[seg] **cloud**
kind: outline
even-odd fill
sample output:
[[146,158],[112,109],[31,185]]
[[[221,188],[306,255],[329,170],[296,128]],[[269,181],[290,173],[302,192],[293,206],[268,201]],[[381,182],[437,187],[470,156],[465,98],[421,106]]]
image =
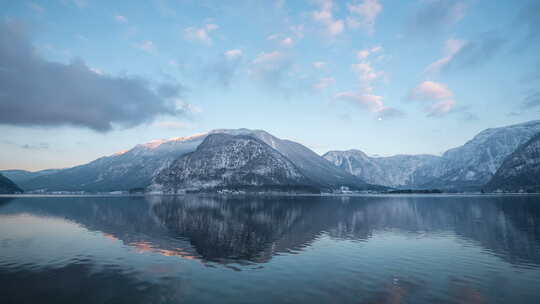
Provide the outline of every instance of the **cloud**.
[[425,73],[432,74],[437,74],[453,60],[455,55],[461,50],[466,43],[465,41],[456,39],[449,39],[445,41],[445,56],[432,63],[425,69]]
[[361,81],[365,84],[368,85],[375,80],[376,80],[384,76],[386,74],[382,71],[377,71],[373,68],[369,62],[360,62],[362,63],[352,64],[351,66],[353,70],[358,76],[360,80]]
[[455,107],[454,95],[452,91],[444,84],[431,81],[424,81],[410,91],[407,99],[414,101],[426,102],[429,104],[424,109],[428,114],[428,116],[442,116],[449,113]]
[[40,142],[41,143],[33,144],[24,144],[20,146],[21,148],[31,150],[40,150],[49,149],[50,145],[48,143]]
[[258,80],[267,85],[272,86],[270,87],[278,86],[285,74],[287,73],[291,66],[291,63],[288,57],[283,53],[279,51],[275,51],[273,52],[265,52],[261,53],[253,60],[252,64],[252,68],[250,74]]
[[287,37],[285,38],[280,41],[280,45],[284,47],[291,47],[293,46],[295,42],[293,38],[289,37]]
[[327,63],[322,61],[316,61],[318,62],[313,62],[313,67],[317,69],[322,69],[326,67],[327,65]]
[[312,13],[313,19],[318,22],[325,26],[325,32],[331,36],[335,36],[341,34],[344,30],[344,21],[340,19],[335,19],[333,15],[333,0],[319,0],[320,8],[319,10]]
[[500,51],[507,41],[499,37],[494,32],[488,32],[480,35],[474,40],[469,41],[465,43],[458,49],[445,66],[445,70],[455,70],[466,69],[481,66],[490,60]]
[[117,22],[123,24],[129,23],[128,22],[128,21],[127,17],[121,15],[117,15],[114,17]]
[[426,111],[430,117],[435,116],[442,116],[448,113],[454,108],[455,104],[455,102],[451,99],[447,99],[449,100],[442,100],[432,104],[426,108]]
[[421,6],[410,19],[408,25],[409,32],[414,35],[429,37],[431,37],[441,32],[449,29],[463,19],[469,6],[464,1],[456,0],[428,0],[421,2]]
[[319,80],[319,81],[314,84],[313,87],[314,88],[318,90],[323,90],[330,86],[335,84],[335,79],[332,77],[324,77],[320,79]]
[[453,94],[447,86],[443,84],[431,81],[425,81],[421,83],[410,92],[409,97],[410,100],[427,101],[438,100],[452,98]]
[[190,40],[197,41],[210,45],[212,44],[212,39],[210,36],[211,33],[219,28],[219,26],[215,24],[207,24],[204,26],[199,28],[195,27],[189,27],[185,29],[184,30],[184,34],[186,38]]
[[[361,28],[365,30],[370,34],[373,34],[375,30],[375,23],[377,16],[383,11],[383,7],[378,0],[363,0],[356,4],[348,4],[348,9],[352,15],[357,15],[354,17],[350,16],[347,20],[347,24],[352,28]],[[356,16],[360,17],[358,20]]]
[[361,50],[357,52],[357,56],[359,60],[364,60],[368,58],[371,54],[374,54],[379,52],[382,51],[382,46],[374,46],[374,47],[366,49]]
[[242,56],[243,54],[242,50],[238,49],[233,49],[225,52],[224,55],[227,59],[232,60],[233,60]]
[[95,73],[80,59],[67,64],[48,61],[37,54],[21,24],[4,22],[0,24],[0,124],[19,126],[58,126],[67,125],[89,128],[101,132],[110,131],[115,126],[130,127],[151,121],[156,117],[162,115],[181,115],[183,111],[177,108],[174,94],[180,94],[182,90],[180,86],[164,85],[154,89],[149,82],[141,78],[128,76],[115,77],[110,75]]
[[284,35],[280,34],[273,34],[268,37],[267,40],[277,41],[280,46],[285,47],[290,47],[294,46],[295,42],[295,39],[291,37],[285,37]]
[[364,92],[345,91],[336,94],[334,99],[340,100],[347,101],[363,109],[373,113],[376,113],[379,118],[385,117],[386,118],[399,117],[404,115],[404,113],[397,109],[390,107],[384,105],[383,98],[382,96],[375,95]]
[[135,44],[135,47],[139,49],[148,53],[154,53],[157,49],[157,48],[153,42],[149,40],[145,40],[147,41],[143,41],[137,44]]
[[205,74],[208,78],[225,87],[229,87],[236,75],[237,71],[240,66],[242,60],[243,54],[242,50],[238,49],[232,49],[224,52],[222,56],[219,56],[217,60],[206,68]]

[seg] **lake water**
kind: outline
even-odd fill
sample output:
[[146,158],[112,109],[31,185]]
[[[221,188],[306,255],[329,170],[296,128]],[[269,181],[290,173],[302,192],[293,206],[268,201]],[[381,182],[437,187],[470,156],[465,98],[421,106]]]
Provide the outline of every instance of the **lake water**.
[[171,197],[40,197],[0,198],[0,303],[352,303],[540,303],[540,196],[391,196],[339,197],[218,197],[183,196]]

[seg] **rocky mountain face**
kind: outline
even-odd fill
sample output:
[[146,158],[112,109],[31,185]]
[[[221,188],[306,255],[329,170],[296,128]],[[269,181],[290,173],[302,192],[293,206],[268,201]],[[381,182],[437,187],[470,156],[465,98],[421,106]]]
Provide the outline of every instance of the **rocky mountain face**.
[[87,191],[92,192],[126,190],[133,188],[145,187],[149,185],[152,179],[162,168],[166,167],[179,156],[195,150],[205,137],[205,134],[191,137],[184,137],[154,141],[138,145],[127,151],[123,151],[110,156],[105,156],[83,165],[61,170],[48,174],[43,174],[22,180],[19,185],[27,191],[42,189],[48,191]]
[[280,139],[262,130],[236,129],[224,129],[220,130],[215,130],[210,133],[224,133],[234,135],[246,135],[254,137],[264,142],[268,145],[282,154],[298,167],[302,174],[323,188],[334,189],[344,186],[357,190],[369,190],[374,189],[378,190],[385,189],[385,187],[378,186],[367,183],[360,178],[342,169],[335,166],[330,162],[308,148],[294,141]]
[[188,153],[175,160],[169,167],[164,169],[154,178],[154,182],[150,188],[154,191],[170,194],[182,193],[188,191],[206,191],[220,189],[251,190],[309,190],[313,191],[317,189],[312,181],[302,174],[295,164],[282,154],[257,138],[246,135],[233,135],[221,133],[214,133],[207,136],[194,152]]
[[12,181],[6,177],[1,174],[0,175],[0,194],[7,194],[22,193],[23,191]]
[[398,155],[390,157],[371,157],[359,150],[349,150],[347,151],[330,151],[323,155],[323,157],[338,167],[354,175],[359,177],[368,183],[382,185],[396,188],[411,187],[415,185],[414,172],[419,168],[437,161],[439,157],[432,155]]
[[472,190],[477,191],[490,180],[505,159],[519,147],[540,131],[540,119],[520,124],[484,130],[462,146],[448,150],[440,157],[425,155],[381,157],[369,157],[360,151],[332,151],[323,156],[337,166],[370,182],[394,187],[417,188],[437,188],[447,190],[456,190],[463,191]]
[[521,191],[528,192],[540,192],[540,133],[539,133],[516,150],[516,151],[506,158],[486,187],[490,191],[504,191],[517,192]]

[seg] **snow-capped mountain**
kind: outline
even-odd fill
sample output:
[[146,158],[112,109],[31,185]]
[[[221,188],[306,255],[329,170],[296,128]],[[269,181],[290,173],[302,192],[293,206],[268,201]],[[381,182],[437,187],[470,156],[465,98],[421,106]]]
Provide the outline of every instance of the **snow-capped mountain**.
[[389,157],[369,157],[360,151],[333,151],[328,153],[323,156],[337,166],[349,172],[362,178],[368,182],[397,187],[424,188],[437,188],[449,190],[480,190],[483,185],[487,183],[501,165],[504,159],[540,131],[540,120],[528,122],[504,127],[487,129],[481,132],[462,146],[448,150],[440,157],[428,155],[400,155]]
[[102,157],[86,164],[66,169],[50,174],[41,175],[34,178],[21,181],[20,186],[27,191],[43,189],[49,191],[87,191],[94,192],[105,191],[128,190],[134,188],[145,187],[149,185],[154,175],[179,156],[195,150],[204,139],[206,134],[194,135],[196,136],[174,138],[167,140],[156,140],[144,144],[140,144],[129,150],[116,153],[114,155]]
[[152,191],[174,194],[187,191],[200,191],[215,190],[220,188],[249,190],[254,189],[305,189],[316,190],[312,181],[305,177],[293,163],[279,152],[257,138],[246,135],[231,135],[223,133],[214,133],[207,136],[194,152],[182,155],[169,166],[157,174],[151,187]]
[[506,158],[486,187],[489,191],[508,191],[515,192],[519,191],[534,192],[540,192],[540,133],[539,133],[516,150],[516,151]]
[[338,167],[352,174],[361,178],[368,183],[382,185],[399,188],[400,187],[410,187],[415,184],[414,173],[420,167],[425,166],[438,160],[439,156],[429,155],[399,155],[388,157],[371,157],[359,150],[350,150],[346,151],[330,151],[322,156]]
[[385,187],[377,187],[373,185],[366,184],[366,182],[360,178],[351,174],[346,171],[336,167],[330,162],[308,148],[296,142],[278,138],[262,130],[236,129],[218,129],[210,133],[224,133],[234,135],[246,135],[254,137],[264,142],[274,149],[278,151],[294,163],[305,176],[314,182],[324,187],[331,189],[335,189],[344,186],[359,190],[370,189],[382,189]]
[[481,132],[472,139],[460,147],[451,149],[444,153],[438,162],[422,167],[415,171],[415,179],[419,187],[425,187],[449,189],[478,190],[488,182],[502,164],[505,158],[515,151],[521,145],[529,140],[540,131],[540,120],[539,120],[503,127],[487,129]]
[[97,192],[124,190],[147,187],[151,182],[153,177],[164,168],[168,167],[173,161],[182,155],[195,151],[198,147],[209,134],[225,133],[231,135],[246,135],[260,140],[283,155],[292,162],[305,177],[324,188],[332,189],[347,186],[354,189],[374,189],[378,187],[367,184],[360,179],[336,167],[320,156],[303,145],[287,140],[282,140],[262,130],[234,129],[222,129],[187,137],[182,137],[165,140],[155,140],[144,144],[140,144],[129,150],[116,153],[113,155],[102,157],[86,164],[56,171],[22,172],[10,170],[10,174],[21,178],[19,184],[24,190],[29,191],[43,190],[48,191],[82,191]]
[[4,175],[0,174],[0,194],[5,194],[22,193],[22,189],[21,189],[12,181],[6,177]]

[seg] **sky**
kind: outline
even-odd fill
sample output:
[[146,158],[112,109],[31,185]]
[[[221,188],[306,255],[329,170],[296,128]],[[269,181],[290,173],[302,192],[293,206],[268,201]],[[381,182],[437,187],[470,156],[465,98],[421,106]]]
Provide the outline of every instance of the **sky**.
[[540,1],[442,0],[259,0],[174,0],[128,1],[75,0],[21,1],[1,0],[0,23],[0,169],[18,169],[35,170],[75,166],[152,140],[192,135],[222,128],[263,129],[278,137],[297,141],[321,154],[330,150],[360,149],[370,155],[439,153],[463,144],[483,129],[540,119]]

